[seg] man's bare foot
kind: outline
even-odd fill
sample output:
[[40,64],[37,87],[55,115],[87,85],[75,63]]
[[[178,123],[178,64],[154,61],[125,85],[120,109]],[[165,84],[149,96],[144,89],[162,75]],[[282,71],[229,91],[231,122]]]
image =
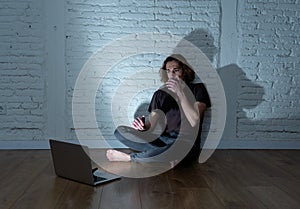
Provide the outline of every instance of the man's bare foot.
[[130,155],[116,150],[110,150],[112,149],[108,150],[107,149],[106,156],[109,161],[116,161],[129,162],[131,160]]

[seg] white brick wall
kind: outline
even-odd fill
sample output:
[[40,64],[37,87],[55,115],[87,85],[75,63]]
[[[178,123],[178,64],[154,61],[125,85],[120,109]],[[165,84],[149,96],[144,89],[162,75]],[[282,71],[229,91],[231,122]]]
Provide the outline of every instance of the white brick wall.
[[[79,0],[53,1],[53,8],[48,1],[30,0],[14,1],[2,1],[0,7],[0,145],[11,147],[7,142],[26,141],[14,147],[24,147],[36,140],[45,141],[42,147],[46,145],[48,137],[75,138],[72,120],[72,97],[76,79],[84,64],[93,53],[115,40],[131,34],[151,32],[180,36],[192,41],[206,53],[215,67],[220,69],[228,98],[228,120],[225,137],[221,143],[221,147],[288,147],[299,147],[299,128],[300,123],[299,98],[299,55],[300,33],[299,20],[300,2],[291,0],[204,0],[198,1],[168,0]],[[138,77],[130,77],[133,73],[150,69],[142,82],[153,85],[153,89],[149,89],[136,93],[137,98],[130,101],[128,109],[120,108],[129,123],[139,105],[149,101],[152,91],[160,85],[157,72],[165,56],[156,54],[145,54],[124,59],[116,64],[103,79],[104,83],[100,86],[96,96],[96,112],[98,124],[105,135],[111,138],[114,126],[111,116],[111,100],[116,92],[119,82],[127,82],[130,86]],[[120,47],[119,58],[127,56],[122,51],[129,49]],[[96,77],[101,74],[96,70],[90,75]],[[56,8],[61,8],[60,15],[56,16]],[[137,89],[142,88],[141,84],[137,84]],[[54,47],[58,47],[56,55]],[[91,138],[98,134],[93,133]]]
[[[68,109],[68,117],[71,121],[71,110],[72,94],[74,86],[74,82],[85,61],[95,52],[105,45],[117,39],[132,34],[151,32],[174,35],[182,37],[187,36],[197,29],[208,29],[212,36],[211,40],[217,40],[212,43],[205,42],[199,44],[211,54],[209,50],[211,45],[218,47],[220,7],[218,1],[161,1],[145,0],[143,1],[110,1],[107,3],[100,1],[69,1],[66,5],[66,17],[67,21],[66,26],[67,39],[66,44],[67,49],[66,54],[67,69]],[[132,122],[134,113],[141,104],[149,102],[154,91],[161,85],[158,72],[165,57],[165,56],[141,54],[140,55],[126,59],[110,70],[104,79],[105,83],[99,87],[96,99],[96,112],[98,125],[102,133],[109,138],[113,138],[113,132],[116,126],[112,116],[123,118],[128,126]],[[123,117],[114,115],[118,114],[111,111],[112,99],[115,94],[122,94],[122,90],[118,89],[120,82],[128,82],[128,85],[136,85],[135,90],[137,93],[144,88],[142,84],[134,84],[136,78],[129,77],[132,74],[144,69],[149,69],[148,73],[144,74],[143,82],[153,84],[153,88],[140,95],[137,99],[133,99],[133,101],[128,109],[121,106],[118,115],[123,115]],[[126,51],[131,46],[119,46],[121,57],[127,56],[121,52]],[[99,138],[95,132],[95,136],[85,136],[88,138]],[[126,101],[118,100],[120,104],[128,103]],[[100,74],[95,71],[94,75]],[[75,136],[72,132],[70,136]],[[104,68],[98,70],[107,70]],[[202,31],[200,35],[204,35]]]
[[237,109],[238,113],[237,122],[237,138],[241,140],[287,140],[299,139],[300,114],[299,109],[299,59],[300,35],[299,18],[300,4],[296,1],[264,1],[253,0],[249,1],[241,1],[238,18],[240,43],[239,52],[238,63],[245,73],[243,76],[244,82],[240,82],[240,87],[238,90],[238,105]]
[[1,140],[44,140],[45,122],[45,96],[44,92],[45,78],[45,73],[43,67],[45,50],[44,49],[43,18],[42,5],[41,1],[34,0],[22,1],[2,1],[0,7],[0,137]]

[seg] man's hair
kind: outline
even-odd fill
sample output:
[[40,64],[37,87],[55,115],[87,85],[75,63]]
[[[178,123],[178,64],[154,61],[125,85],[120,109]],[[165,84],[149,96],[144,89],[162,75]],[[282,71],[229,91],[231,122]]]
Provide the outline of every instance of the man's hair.
[[160,70],[161,81],[165,83],[168,79],[166,68],[166,64],[171,61],[177,61],[179,65],[182,70],[182,78],[187,84],[191,82],[195,79],[195,73],[193,69],[187,64],[184,63],[187,63],[183,56],[179,55],[170,55],[172,56],[167,57],[163,63],[163,64]]

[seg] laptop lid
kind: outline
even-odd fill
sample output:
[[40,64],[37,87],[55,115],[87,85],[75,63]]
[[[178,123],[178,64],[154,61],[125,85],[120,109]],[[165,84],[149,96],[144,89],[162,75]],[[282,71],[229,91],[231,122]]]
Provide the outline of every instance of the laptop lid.
[[101,183],[109,181],[120,178],[120,176],[100,171],[92,168],[92,163],[90,158],[88,154],[88,147],[83,145],[66,142],[54,140],[49,140],[53,162],[56,175],[69,179],[83,183],[91,185],[97,185]]

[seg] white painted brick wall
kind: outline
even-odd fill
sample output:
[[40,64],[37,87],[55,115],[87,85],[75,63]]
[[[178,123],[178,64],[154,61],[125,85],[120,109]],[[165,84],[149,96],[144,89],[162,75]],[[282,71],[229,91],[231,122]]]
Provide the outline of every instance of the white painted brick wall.
[[[220,46],[236,48],[228,64],[236,64],[240,70],[235,78],[238,82],[229,84],[233,92],[227,92],[231,95],[236,94],[236,101],[229,103],[237,106],[228,107],[233,114],[234,127],[229,127],[229,131],[233,130],[232,137],[236,144],[251,140],[260,143],[271,141],[299,142],[300,110],[299,94],[300,42],[299,20],[300,2],[295,0],[237,0],[237,9],[229,6],[230,12],[236,13],[236,21],[223,20],[224,3],[234,5],[233,1],[221,0],[131,0],[68,0],[58,4],[64,6],[64,17],[58,25],[49,19],[56,11],[45,11],[46,0],[1,1],[0,11],[0,141],[29,140],[45,140],[54,126],[46,123],[55,121],[57,114],[49,119],[55,108],[60,108],[61,115],[59,124],[66,124],[59,130],[68,138],[75,138],[72,121],[72,97],[76,79],[84,64],[93,53],[115,40],[131,34],[150,32],[180,36],[193,40],[198,39],[197,43],[212,61],[213,65],[218,68],[224,67],[219,63],[227,63],[219,58],[225,57]],[[96,96],[96,113],[99,127],[110,138],[115,127],[111,119],[111,100],[121,82],[128,82],[128,86],[136,85],[139,90],[143,84],[134,84],[134,79],[139,80],[143,77],[130,77],[131,73],[148,68],[149,72],[141,82],[153,85],[153,89],[136,93],[137,98],[131,100],[127,110],[120,106],[120,114],[130,123],[133,113],[140,104],[148,102],[156,86],[160,85],[157,72],[164,58],[163,55],[146,54],[125,59],[115,65],[103,79],[103,85],[100,86]],[[56,37],[49,41],[49,32],[63,25],[64,29],[58,28],[65,36],[57,36],[64,49],[59,52],[65,55],[60,59],[65,63],[58,65],[66,68],[60,72],[58,68],[53,72],[46,58],[49,54],[48,47],[55,44]],[[66,81],[58,86],[66,86],[65,99],[67,104],[52,108],[46,107],[57,103],[48,100],[49,94],[55,92],[55,88],[49,91],[49,75],[62,75]],[[235,31],[227,31],[228,44],[226,39],[222,39],[226,27],[239,29]],[[121,46],[119,57],[125,57],[124,51],[129,47]],[[99,71],[95,71],[90,76],[99,77]],[[90,133],[90,138],[96,137],[98,133]],[[55,60],[51,50],[52,61]],[[60,96],[59,102],[64,101]],[[236,33],[236,40],[232,37]]]
[[[67,101],[68,117],[71,121],[71,106],[72,96],[75,80],[84,63],[95,52],[106,44],[130,34],[134,34],[152,32],[179,36],[183,38],[198,29],[208,30],[212,35],[212,43],[205,42],[200,44],[203,50],[211,54],[211,44],[218,48],[218,39],[220,30],[219,26],[220,6],[218,1],[158,1],[154,0],[132,1],[127,0],[123,1],[78,1],[68,1],[66,5],[66,37],[67,35],[66,44],[67,82],[68,96]],[[159,76],[158,72],[166,55],[154,55],[140,54],[140,55],[126,59],[112,68],[103,80],[105,81],[99,88],[96,98],[96,112],[98,125],[103,135],[109,138],[114,138],[113,132],[117,124],[114,124],[114,117],[126,121],[126,125],[130,125],[133,119],[134,113],[141,104],[149,102],[154,91],[162,84],[159,80]],[[111,111],[112,99],[115,94],[129,93],[130,84],[136,86],[134,90],[137,94],[138,98],[132,99],[129,108],[121,106],[128,101],[117,100],[120,104],[120,111],[116,113]],[[148,75],[144,74],[139,80],[141,84],[136,83],[136,77],[133,78],[129,75],[144,69],[149,69]],[[139,91],[143,89],[146,83],[153,84],[153,88],[144,92],[139,94]],[[130,49],[130,46],[120,46],[121,57],[127,56],[121,52]],[[121,82],[129,82],[123,89],[117,89]],[[99,138],[95,132],[96,136],[85,136],[88,138]],[[217,60],[213,60],[215,66]],[[94,76],[100,73],[94,72]],[[73,132],[69,136],[75,136]],[[210,38],[204,37],[207,41]],[[98,71],[107,70],[104,68]],[[202,40],[199,36],[197,40]],[[87,124],[83,121],[82,125]],[[144,43],[147,45],[148,41]]]
[[272,140],[299,139],[300,116],[299,107],[294,104],[299,104],[299,60],[300,36],[299,17],[300,5],[298,1],[271,1],[249,0],[247,1],[238,1],[241,2],[238,13],[238,22],[240,31],[239,35],[240,43],[238,63],[245,73],[248,81],[240,84],[238,99],[237,138],[241,140]]
[[44,140],[45,122],[45,95],[44,89],[45,81],[43,65],[44,61],[44,43],[42,2],[38,0],[25,0],[23,1],[2,1],[0,7],[0,137],[1,140]]

